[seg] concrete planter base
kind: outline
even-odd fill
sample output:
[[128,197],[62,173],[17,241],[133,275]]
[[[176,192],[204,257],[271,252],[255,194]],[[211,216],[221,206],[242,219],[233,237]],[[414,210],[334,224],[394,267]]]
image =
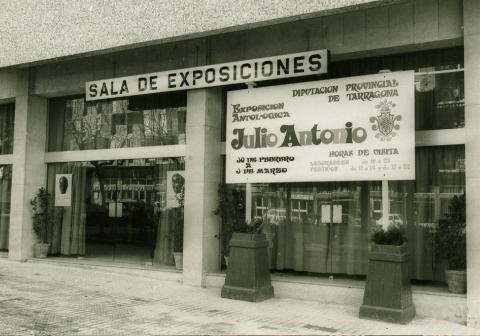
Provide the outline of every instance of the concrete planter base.
[[258,302],[263,301],[270,298],[274,296],[274,291],[272,286],[261,287],[252,289],[248,288],[237,287],[224,285],[222,288],[221,297],[226,298],[245,301],[254,302]]
[[445,275],[448,286],[449,291],[453,293],[460,294],[462,294],[466,292],[466,271],[464,270],[459,271],[451,270],[445,270]]
[[230,242],[230,250],[228,267],[224,285],[222,288],[221,297],[226,298],[255,302],[262,301],[274,296],[274,291],[271,283],[268,259],[268,242],[264,234],[254,234],[234,233]]
[[414,318],[416,313],[415,307],[412,302],[412,298],[408,265],[408,252],[407,245],[398,246],[373,244],[369,256],[369,266],[365,288],[363,304],[360,308],[359,314],[360,318],[367,318],[387,321],[389,322],[406,324]]
[[409,322],[414,318],[416,314],[416,310],[414,305],[412,305],[403,309],[395,309],[383,307],[373,306],[369,306],[364,304],[360,308],[360,317],[365,318],[385,321],[397,323],[401,323],[405,324]]
[[177,270],[183,270],[183,252],[173,252],[174,260],[175,262],[175,266]]
[[34,246],[34,254],[35,258],[46,258],[47,256],[50,245],[51,244],[40,243],[36,243]]

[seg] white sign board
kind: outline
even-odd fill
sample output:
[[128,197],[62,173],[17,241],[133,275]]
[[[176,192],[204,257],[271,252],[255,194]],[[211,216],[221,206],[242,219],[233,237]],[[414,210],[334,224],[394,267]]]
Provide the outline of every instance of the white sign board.
[[180,207],[183,203],[185,192],[185,180],[184,171],[167,171],[167,189],[166,208],[175,208]]
[[325,49],[285,55],[211,65],[131,76],[92,81],[86,83],[86,100],[90,101],[170,91],[184,90],[215,86],[229,85],[239,83],[252,82],[327,73],[328,53]]
[[401,180],[415,179],[414,77],[413,71],[406,71],[285,85],[228,92],[227,104],[226,183],[258,183],[281,182],[320,181]]
[[329,204],[322,204],[321,207],[321,222],[325,224],[326,223],[330,223],[331,221],[331,205]]
[[123,217],[123,203],[119,202],[110,202],[109,205],[109,217],[116,217],[120,218]]
[[333,211],[332,222],[335,223],[342,223],[342,205],[337,204],[333,204],[335,205],[332,205]]
[[72,174],[56,174],[55,183],[55,206],[71,206]]

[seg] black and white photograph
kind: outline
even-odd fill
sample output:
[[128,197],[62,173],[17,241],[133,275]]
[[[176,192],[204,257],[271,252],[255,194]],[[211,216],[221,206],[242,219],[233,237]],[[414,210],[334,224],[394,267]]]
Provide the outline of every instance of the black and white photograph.
[[55,206],[71,206],[72,182],[72,174],[56,174],[56,178],[55,201]]
[[480,126],[480,0],[0,0],[0,335],[480,335],[480,217],[480,137],[474,129]]
[[184,201],[185,193],[185,181],[184,171],[167,171],[167,179],[166,208],[177,208],[182,206]]

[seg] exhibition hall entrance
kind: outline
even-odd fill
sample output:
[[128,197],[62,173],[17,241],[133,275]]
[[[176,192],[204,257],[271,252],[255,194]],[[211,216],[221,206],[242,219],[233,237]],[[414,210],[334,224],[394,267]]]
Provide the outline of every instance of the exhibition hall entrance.
[[87,173],[87,180],[94,180],[90,196],[87,200],[86,218],[85,257],[130,263],[152,263],[155,246],[155,229],[154,225],[155,209],[154,166],[144,165],[139,166],[127,165],[121,159],[111,162],[102,162],[96,163],[94,169],[90,169]]
[[[60,174],[71,178],[72,192],[71,206],[55,206],[55,219],[52,229],[52,245],[50,253],[65,256],[72,256],[94,261],[145,265],[149,266],[162,265],[174,265],[172,252],[177,239],[183,243],[183,209],[177,205],[168,204],[167,193],[174,193],[173,197],[183,197],[184,189],[183,170],[184,166],[183,158],[176,158],[154,159],[141,159],[75,162],[49,165],[49,186]],[[174,174],[177,178],[171,179]]]
[[327,183],[299,183],[254,185],[252,193],[253,216],[261,217],[266,221],[265,232],[269,241],[269,256],[271,269],[275,271],[293,271],[309,273],[363,275],[367,273],[368,258],[367,260],[369,234],[376,223],[376,216],[373,207],[377,197],[381,202],[380,182],[329,182]]

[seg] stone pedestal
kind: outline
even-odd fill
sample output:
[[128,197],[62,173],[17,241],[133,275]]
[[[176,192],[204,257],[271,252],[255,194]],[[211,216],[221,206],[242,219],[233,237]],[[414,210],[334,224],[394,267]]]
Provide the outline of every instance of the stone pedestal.
[[359,313],[360,318],[368,318],[397,323],[407,323],[413,319],[415,315],[415,307],[412,302],[412,298],[408,262],[409,257],[407,245],[398,246],[388,245],[379,245],[373,244],[369,256],[369,263],[363,303]]
[[226,298],[256,302],[265,300],[274,296],[274,292],[270,277],[268,258],[268,243],[265,234],[234,233],[230,242],[230,254],[225,283],[222,288],[221,297]]

